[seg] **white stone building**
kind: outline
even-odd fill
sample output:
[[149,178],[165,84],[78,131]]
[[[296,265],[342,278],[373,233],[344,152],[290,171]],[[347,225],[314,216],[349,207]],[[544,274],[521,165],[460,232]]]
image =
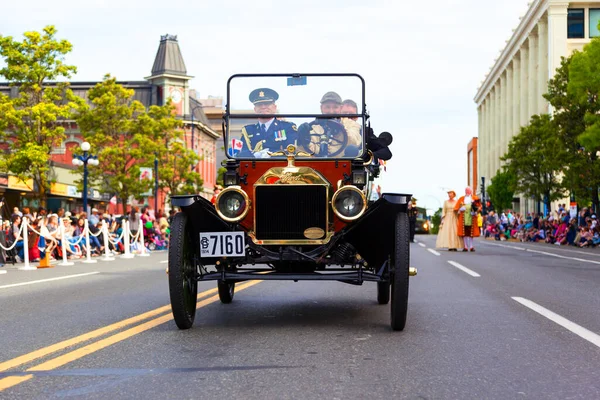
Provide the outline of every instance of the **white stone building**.
[[[581,50],[591,37],[600,36],[597,27],[600,17],[600,1],[579,1],[535,0],[529,4],[529,8],[496,60],[478,90],[474,99],[478,110],[478,174],[489,183],[501,166],[500,157],[506,153],[510,139],[519,132],[521,126],[527,125],[532,115],[550,112],[548,104],[542,96],[547,91],[547,83],[561,63],[561,57],[570,55],[573,50]],[[514,208],[522,212],[535,211],[535,206],[532,201],[521,198]]]

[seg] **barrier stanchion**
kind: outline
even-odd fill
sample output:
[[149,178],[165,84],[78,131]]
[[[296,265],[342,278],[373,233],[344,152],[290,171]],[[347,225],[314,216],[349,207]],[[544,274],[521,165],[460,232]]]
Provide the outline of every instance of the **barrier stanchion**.
[[105,253],[103,257],[101,259],[104,261],[111,261],[115,260],[115,258],[111,256],[109,248],[109,236],[108,227],[105,221],[103,224],[103,229],[104,243]]
[[37,267],[29,265],[29,254],[28,241],[27,218],[23,218],[22,221],[22,230],[23,239],[24,261],[24,266],[19,268],[19,270],[37,270]]
[[142,225],[140,228],[139,234],[139,238],[140,252],[139,256],[145,256],[143,257],[150,256],[145,247],[144,234],[144,228]]
[[97,263],[97,260],[92,260],[91,257],[91,249],[89,235],[89,230],[88,221],[86,218],[84,224],[86,243],[86,260],[83,261],[83,263]]
[[124,233],[123,231],[124,247],[124,254],[120,256],[122,257],[120,258],[134,258],[134,256],[130,251],[130,242],[129,221],[124,221],[123,223],[123,227]]
[[68,261],[67,254],[67,239],[65,235],[65,231],[64,224],[60,223],[61,244],[63,259],[63,261],[57,265],[65,266],[74,265],[74,264],[75,263]]

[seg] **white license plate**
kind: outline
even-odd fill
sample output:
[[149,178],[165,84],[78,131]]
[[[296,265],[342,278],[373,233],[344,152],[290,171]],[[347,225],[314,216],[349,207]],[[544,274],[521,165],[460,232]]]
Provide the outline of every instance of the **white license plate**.
[[200,233],[200,239],[201,257],[221,257],[225,256],[230,257],[245,256],[245,243],[244,232],[210,232],[208,233]]

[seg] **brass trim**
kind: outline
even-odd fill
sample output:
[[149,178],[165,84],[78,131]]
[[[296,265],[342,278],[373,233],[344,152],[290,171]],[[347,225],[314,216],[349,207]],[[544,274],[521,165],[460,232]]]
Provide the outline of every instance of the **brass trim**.
[[[339,218],[345,221],[353,221],[361,217],[364,213],[367,207],[367,202],[365,194],[359,189],[355,186],[351,185],[346,185],[336,191],[333,196],[331,201],[331,205],[334,212]],[[342,214],[336,209],[335,205],[335,201],[340,193],[348,190],[355,191],[360,194],[363,201],[363,206],[356,216],[351,217],[347,217]]]
[[[219,217],[228,222],[237,222],[241,220],[246,216],[250,209],[250,202],[249,197],[245,191],[239,186],[232,185],[226,188],[220,192],[217,196],[215,203],[215,208]],[[241,194],[244,198],[246,203],[246,207],[244,211],[237,217],[233,218],[227,217],[223,214],[219,208],[219,201],[221,197],[225,194],[231,192],[237,192]]]
[[[324,244],[328,243],[331,236],[334,232],[327,231],[325,239],[313,240],[306,239],[306,240],[265,240],[255,239],[254,231],[249,233],[249,235],[255,244],[292,244],[296,245],[315,244]],[[324,205],[326,216],[325,229],[329,230],[329,217],[330,215],[329,208],[330,184],[325,179],[321,177],[325,183],[317,183],[310,186],[325,186],[326,192],[323,207]],[[254,198],[255,200],[257,195],[256,190],[258,186],[277,186],[277,184],[259,184],[268,174],[274,170],[280,170],[284,168],[272,168],[263,175],[254,185]],[[300,184],[284,184],[287,186],[293,186],[302,187],[310,185],[303,182],[297,182]],[[253,226],[256,230],[256,208],[253,213]],[[307,169],[312,170],[315,174],[320,175],[315,171],[307,167],[295,167],[302,170]]]
[[277,240],[273,239],[267,240],[263,240],[257,239],[253,231],[248,233],[248,235],[255,244],[260,245],[320,245],[329,243],[331,239],[335,232],[327,232],[325,238],[316,240],[306,239],[284,240]]
[[363,166],[367,166],[371,164],[373,162],[374,156],[373,152],[370,150],[368,150],[368,153],[370,156],[369,160],[363,163]]
[[297,156],[308,157],[313,156],[315,153],[310,153],[300,150],[296,152],[296,145],[290,144],[285,148],[287,149],[274,152],[268,152],[268,156],[286,156],[288,163],[287,168],[291,168],[295,167],[295,159]]
[[409,276],[416,276],[418,272],[416,267],[409,267]]

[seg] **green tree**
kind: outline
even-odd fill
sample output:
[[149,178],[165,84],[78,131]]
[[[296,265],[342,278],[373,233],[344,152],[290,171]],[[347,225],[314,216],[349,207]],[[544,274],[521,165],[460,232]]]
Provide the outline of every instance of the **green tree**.
[[568,80],[566,84],[566,96],[569,101],[570,108],[579,110],[576,120],[577,124],[573,127],[571,135],[577,135],[573,151],[576,159],[571,165],[573,180],[577,185],[575,192],[578,201],[590,199],[594,206],[595,210],[599,210],[600,202],[598,195],[598,188],[600,184],[600,161],[597,155],[600,150],[600,70],[599,66],[600,60],[600,38],[594,38],[581,52],[573,53],[568,70]]
[[217,173],[217,178],[216,180],[217,184],[224,185],[224,175],[226,171],[226,168],[221,166],[218,170]]
[[163,154],[159,168],[159,187],[168,189],[171,195],[198,193],[202,190],[203,180],[200,174],[191,169],[200,161],[200,157],[191,149],[187,149],[181,139],[181,131],[174,131],[171,138],[168,140],[167,149]]
[[564,197],[565,191],[561,182],[561,166],[557,154],[557,149],[560,145],[555,124],[548,114],[532,116],[530,124],[521,128],[520,132],[511,139],[507,153],[501,159],[507,163],[504,167],[508,174],[515,176],[515,191],[534,198],[537,202],[542,201],[550,208],[550,202]]
[[507,170],[498,171],[492,180],[492,183],[487,187],[487,192],[492,203],[499,212],[512,208],[512,201],[514,196],[516,183],[516,178],[512,172],[513,171]]
[[165,139],[173,136],[175,131],[182,123],[173,116],[173,109],[170,103],[164,106],[152,106],[146,109],[142,103],[133,99],[134,91],[117,83],[115,78],[106,75],[104,80],[89,90],[88,97],[91,106],[86,103],[80,105],[76,117],[77,122],[84,137],[92,146],[92,152],[98,155],[100,166],[90,170],[90,180],[110,187],[126,205],[130,195],[139,198],[145,192],[152,189],[154,182],[147,180],[140,180],[140,167],[153,167],[155,155],[162,159],[167,150],[164,144]]
[[586,129],[585,116],[589,113],[594,113],[597,105],[586,101],[582,102],[578,101],[576,94],[568,90],[570,78],[570,69],[572,58],[580,52],[575,52],[568,58],[563,58],[560,66],[557,70],[555,75],[548,83],[548,93],[544,95],[554,109],[553,119],[557,127],[557,133],[561,144],[556,150],[556,154],[563,168],[563,187],[571,192],[580,204],[588,204],[592,202],[598,210],[599,204],[598,192],[592,188],[597,188],[600,183],[600,162],[595,152],[586,150],[580,142],[580,138]]
[[431,233],[434,234],[438,234],[441,222],[442,208],[439,208],[434,214],[432,217],[431,221],[433,226],[432,225]]
[[61,120],[71,119],[73,108],[82,101],[74,96],[67,82],[48,84],[51,81],[69,78],[76,72],[76,67],[64,63],[64,56],[72,51],[72,45],[66,40],[55,39],[57,31],[54,26],[46,26],[42,32],[33,31],[24,33],[24,39],[19,41],[10,36],[0,36],[0,53],[6,65],[0,71],[0,76],[4,77],[11,85],[18,88],[18,96],[11,98],[0,95],[0,134],[7,144],[7,151],[0,156],[0,170],[9,171],[23,181],[33,179],[37,197],[45,201],[51,185],[50,170],[50,154],[53,148],[59,147],[65,138],[64,128],[61,124]]

